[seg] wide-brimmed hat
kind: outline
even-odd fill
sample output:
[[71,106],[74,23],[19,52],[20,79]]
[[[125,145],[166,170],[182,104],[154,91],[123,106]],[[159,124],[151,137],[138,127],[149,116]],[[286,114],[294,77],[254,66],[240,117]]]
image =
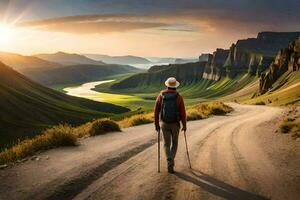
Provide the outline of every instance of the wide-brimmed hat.
[[171,77],[169,78],[165,81],[165,85],[170,88],[176,88],[181,84],[175,79],[177,78]]

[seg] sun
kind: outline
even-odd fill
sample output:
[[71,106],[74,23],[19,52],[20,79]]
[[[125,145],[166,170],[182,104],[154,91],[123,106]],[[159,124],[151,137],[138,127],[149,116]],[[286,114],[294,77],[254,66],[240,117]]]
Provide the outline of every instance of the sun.
[[3,43],[9,43],[13,38],[14,32],[12,28],[13,27],[7,26],[9,25],[1,24],[0,22],[0,42]]

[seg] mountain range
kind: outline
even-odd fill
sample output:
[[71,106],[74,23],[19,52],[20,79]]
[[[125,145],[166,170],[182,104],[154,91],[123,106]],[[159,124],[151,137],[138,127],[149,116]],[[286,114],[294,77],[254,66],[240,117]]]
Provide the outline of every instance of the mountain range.
[[85,54],[85,56],[94,60],[97,60],[102,61],[109,64],[119,64],[123,65],[138,64],[150,64],[153,63],[145,58],[136,56],[127,55],[129,56],[113,56],[97,54]]
[[149,69],[147,73],[142,73],[138,75],[134,75],[117,83],[113,88],[136,88],[142,85],[149,84],[149,80],[154,84],[162,84],[166,76],[170,75],[169,71],[176,71],[181,66],[184,68],[193,67],[197,64],[199,69],[194,73],[174,73],[173,75],[185,82],[185,80],[197,80],[202,78],[210,80],[217,81],[228,76],[232,78],[240,74],[259,75],[267,70],[274,59],[279,50],[288,46],[291,41],[293,41],[300,36],[300,32],[260,32],[256,38],[252,38],[241,40],[239,40],[228,49],[217,49],[214,53],[207,56],[208,58],[204,65],[204,63],[199,61],[195,63],[187,63],[183,65],[175,65],[155,66]]
[[63,52],[56,52],[58,53],[50,54],[42,54],[32,55],[35,57],[52,62],[61,63],[59,64],[66,65],[74,65],[85,64],[98,65],[102,65],[106,64],[104,62],[91,59],[83,55],[77,54],[71,54]]
[[91,81],[98,80],[106,76],[121,74],[132,73],[140,72],[142,70],[126,65],[110,64],[106,64],[102,62],[93,60],[84,56],[77,54],[71,54],[60,52],[53,54],[42,54],[34,56],[24,56],[19,54],[0,52],[0,61],[16,70],[29,78],[42,84],[48,86],[62,84],[71,84]]

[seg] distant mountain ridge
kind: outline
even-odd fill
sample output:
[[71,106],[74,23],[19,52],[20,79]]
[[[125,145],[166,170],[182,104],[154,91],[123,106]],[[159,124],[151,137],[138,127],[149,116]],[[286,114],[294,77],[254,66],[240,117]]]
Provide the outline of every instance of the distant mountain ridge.
[[83,55],[77,54],[73,54],[62,52],[56,52],[58,53],[50,54],[38,54],[33,56],[52,62],[54,62],[59,63],[63,65],[74,65],[83,64],[100,65],[104,65],[105,63],[101,61],[97,61],[89,58]]
[[179,64],[194,63],[199,61],[199,59],[197,58],[193,59],[189,59],[177,58],[174,63],[175,64]]
[[63,66],[61,64],[44,60],[37,57],[31,56],[24,56],[19,54],[13,53],[4,52],[0,52],[0,62],[2,62],[7,65],[20,72],[26,72],[27,70],[34,69],[52,69]]
[[64,84],[72,84],[85,82],[96,81],[102,78],[109,76],[120,74],[134,73],[141,72],[141,70],[130,66],[124,65],[108,64],[102,65],[81,64],[77,65],[71,65],[53,69],[36,70],[34,69],[26,71],[25,75],[29,77],[33,80],[38,82],[44,85],[50,86]]
[[85,54],[86,57],[96,60],[100,60],[108,64],[119,64],[123,65],[138,64],[150,64],[153,63],[145,58],[136,56],[127,55],[129,56],[113,56],[97,54]]

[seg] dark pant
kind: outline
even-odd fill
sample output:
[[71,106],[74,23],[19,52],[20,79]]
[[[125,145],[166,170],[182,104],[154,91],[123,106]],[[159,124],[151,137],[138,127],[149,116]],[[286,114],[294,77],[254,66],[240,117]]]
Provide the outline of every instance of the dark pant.
[[178,144],[178,137],[180,129],[180,123],[164,123],[163,121],[161,128],[162,126],[162,130],[164,139],[164,147],[168,163],[169,166],[174,166],[174,159],[176,155]]

